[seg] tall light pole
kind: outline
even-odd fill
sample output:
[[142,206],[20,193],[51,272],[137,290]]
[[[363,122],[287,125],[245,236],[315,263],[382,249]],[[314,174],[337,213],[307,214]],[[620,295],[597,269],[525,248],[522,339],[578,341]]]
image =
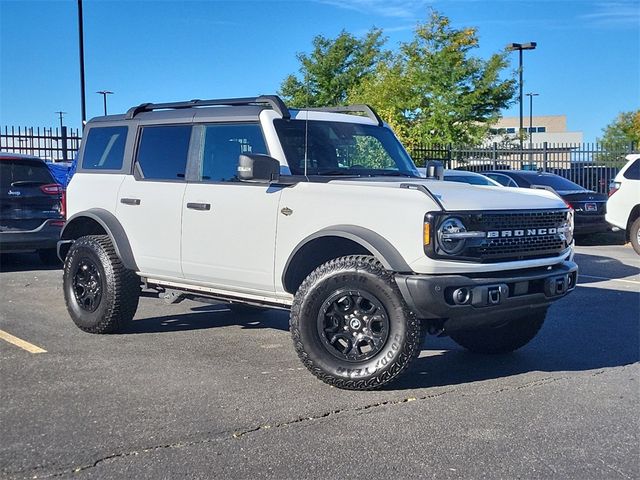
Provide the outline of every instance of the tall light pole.
[[103,100],[104,114],[106,117],[107,113],[107,95],[112,94],[115,92],[104,90],[97,92],[96,93],[100,94],[103,96]]
[[512,51],[519,51],[519,124],[519,130],[520,148],[522,151],[523,145],[523,50],[532,50],[536,48],[537,44],[536,42],[530,42],[526,43],[511,43],[507,45],[507,50]]
[[85,83],[84,60],[84,48],[83,21],[82,4],[82,0],[78,0],[78,22],[79,44],[80,75],[81,97],[81,106],[82,128],[86,122]]
[[533,96],[539,96],[539,94],[531,92],[526,94],[530,99],[529,124],[529,149],[530,151],[529,156],[529,160],[532,164],[533,154],[532,150],[533,148],[533,136],[532,138],[533,132],[532,124],[533,100]]

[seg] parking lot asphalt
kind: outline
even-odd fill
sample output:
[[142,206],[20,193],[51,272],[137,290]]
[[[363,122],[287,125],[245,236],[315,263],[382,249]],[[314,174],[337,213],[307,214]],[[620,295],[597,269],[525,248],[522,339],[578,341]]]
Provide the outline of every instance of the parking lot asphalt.
[[0,476],[6,478],[461,478],[575,478],[583,479],[640,478],[639,364],[640,356],[640,259],[628,245],[587,245],[576,248],[581,277],[575,293],[553,305],[538,337],[514,355],[484,356],[467,353],[447,338],[427,337],[420,357],[401,380],[377,392],[345,392],[323,384],[303,368],[290,343],[287,312],[269,311],[260,315],[234,315],[224,306],[190,302],[170,306],[155,298],[143,297],[134,323],[125,334],[102,336],[86,334],[75,327],[66,312],[61,289],[61,270],[42,268],[35,255],[3,256],[0,272],[0,330],[46,352],[33,353],[0,337]]

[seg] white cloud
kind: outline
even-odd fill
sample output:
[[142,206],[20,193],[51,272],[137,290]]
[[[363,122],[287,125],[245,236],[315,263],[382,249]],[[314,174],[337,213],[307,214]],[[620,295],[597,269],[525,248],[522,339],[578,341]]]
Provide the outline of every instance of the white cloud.
[[640,2],[635,0],[623,1],[601,2],[594,4],[594,12],[581,15],[579,19],[595,26],[638,26],[640,23]]
[[414,18],[418,14],[424,13],[424,10],[429,6],[434,3],[434,0],[315,0],[317,2],[341,8],[360,12],[361,13],[371,14],[391,18]]

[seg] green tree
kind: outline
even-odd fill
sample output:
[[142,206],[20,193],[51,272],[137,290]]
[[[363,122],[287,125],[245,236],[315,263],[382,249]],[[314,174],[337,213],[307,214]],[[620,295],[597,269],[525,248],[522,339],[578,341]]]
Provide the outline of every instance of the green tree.
[[299,75],[288,75],[282,83],[279,93],[290,106],[297,107],[312,107],[344,105],[347,101],[349,91],[356,89],[365,78],[372,75],[377,64],[381,61],[385,54],[382,50],[385,40],[382,36],[382,30],[372,29],[360,40],[344,30],[333,40],[320,35],[313,39],[313,50],[311,54],[300,53],[296,56],[300,64]]
[[398,52],[389,55],[378,63],[375,75],[369,75],[349,91],[350,102],[368,103],[375,107],[408,147],[425,142],[436,143],[478,144],[486,137],[489,127],[499,118],[501,110],[510,105],[515,92],[515,82],[513,78],[501,79],[501,74],[508,65],[507,52],[493,54],[486,60],[471,56],[471,51],[479,46],[476,28],[453,29],[448,18],[434,11],[425,24],[418,24],[413,41],[401,44]]
[[603,130],[603,136],[601,142],[605,148],[618,148],[634,143],[636,147],[640,146],[640,109],[634,111],[622,112],[606,127]]

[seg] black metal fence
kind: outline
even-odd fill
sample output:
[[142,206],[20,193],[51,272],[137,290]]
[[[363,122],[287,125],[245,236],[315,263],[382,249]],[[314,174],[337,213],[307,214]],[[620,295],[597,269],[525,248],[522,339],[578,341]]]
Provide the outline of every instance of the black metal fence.
[[64,125],[62,128],[18,127],[9,127],[5,126],[4,129],[0,129],[0,151],[4,152],[28,154],[36,156],[46,160],[57,162],[62,161],[71,161],[75,156],[79,148],[81,139],[81,132],[77,129],[70,129]]
[[479,172],[491,170],[517,169],[526,170],[539,170],[558,174],[586,188],[606,194],[609,185],[619,170],[625,163],[625,155],[637,151],[634,143],[612,147],[596,143],[569,144],[544,142],[537,144],[529,144],[522,149],[516,145],[495,143],[478,147],[470,147],[447,145],[419,145],[409,149],[410,154],[418,166],[424,166],[428,160],[441,160],[446,168],[467,170]]

